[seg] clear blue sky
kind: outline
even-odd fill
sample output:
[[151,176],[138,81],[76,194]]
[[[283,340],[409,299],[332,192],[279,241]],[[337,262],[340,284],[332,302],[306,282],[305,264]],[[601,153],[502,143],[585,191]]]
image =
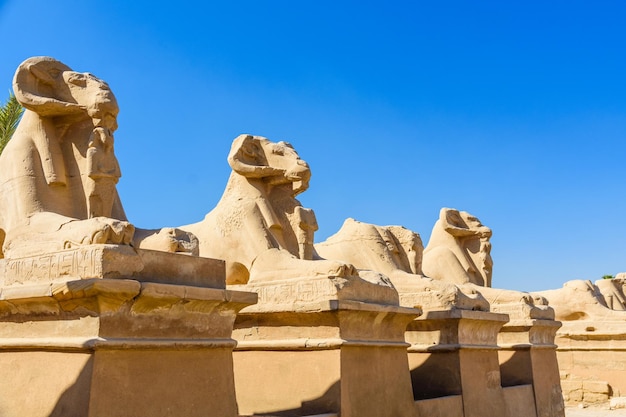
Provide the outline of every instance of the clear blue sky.
[[597,279],[626,269],[626,1],[388,1],[314,1],[160,2],[156,1],[0,0],[0,91],[8,91],[17,64],[33,55],[51,55],[78,71],[89,71],[110,83],[121,107],[115,148],[124,173],[118,188],[130,220],[139,227],[175,226],[201,220],[220,198],[230,171],[226,159],[232,139],[243,132],[291,142],[313,170],[311,188],[298,199],[315,210],[320,227],[316,241],[322,241],[339,229],[345,217],[382,225],[400,224],[420,233],[426,244],[441,207],[452,207],[471,212],[493,229],[494,286],[522,290],[555,289],[571,278]]

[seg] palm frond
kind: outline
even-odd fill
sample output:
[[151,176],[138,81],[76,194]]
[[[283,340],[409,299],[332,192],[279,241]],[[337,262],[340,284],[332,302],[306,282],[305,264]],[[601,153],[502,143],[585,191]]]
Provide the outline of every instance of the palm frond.
[[24,110],[17,100],[14,95],[10,93],[8,101],[4,105],[0,107],[0,154],[1,154],[14,132]]

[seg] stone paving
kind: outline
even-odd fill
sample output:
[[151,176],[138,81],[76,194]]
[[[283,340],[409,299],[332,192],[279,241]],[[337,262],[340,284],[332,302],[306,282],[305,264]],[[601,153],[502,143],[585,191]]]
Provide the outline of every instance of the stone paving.
[[623,408],[619,409],[612,410],[607,407],[589,407],[585,408],[571,407],[566,407],[566,417],[626,417],[626,409]]

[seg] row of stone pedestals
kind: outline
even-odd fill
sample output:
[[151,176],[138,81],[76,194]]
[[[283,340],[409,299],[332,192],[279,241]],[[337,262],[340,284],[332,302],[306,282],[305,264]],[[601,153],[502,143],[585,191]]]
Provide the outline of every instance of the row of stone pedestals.
[[[564,415],[554,341],[559,322],[545,319],[510,320],[507,314],[464,310],[428,311],[398,306],[393,289],[376,287],[364,281],[328,277],[225,288],[223,261],[144,251],[129,252],[105,245],[65,251],[43,258],[1,262],[4,286],[0,295],[0,363],[5,374],[0,384],[0,416],[58,417],[195,416],[234,417],[238,415],[376,417],[527,417],[556,417]],[[115,264],[118,257],[147,266],[120,273]],[[49,283],[35,283],[50,276]]]
[[[299,326],[298,334],[310,334],[311,338],[285,339],[267,334],[266,327],[292,327],[297,322],[305,322],[302,318],[283,312],[264,314],[242,312],[236,322],[235,338],[239,341],[234,355],[237,396],[241,413],[247,415],[298,416],[335,414],[343,416],[401,416],[482,417],[486,416],[535,417],[563,416],[564,412],[555,353],[554,334],[560,324],[551,320],[531,320],[509,324],[507,314],[460,310],[434,311],[413,319],[415,312],[353,303],[338,303],[333,307],[299,314],[324,315],[331,320],[318,321],[325,330],[320,330],[314,325]],[[323,338],[317,333],[332,330],[339,333],[349,321],[362,323],[359,332],[336,337],[330,334]],[[384,333],[376,324],[384,325]]]

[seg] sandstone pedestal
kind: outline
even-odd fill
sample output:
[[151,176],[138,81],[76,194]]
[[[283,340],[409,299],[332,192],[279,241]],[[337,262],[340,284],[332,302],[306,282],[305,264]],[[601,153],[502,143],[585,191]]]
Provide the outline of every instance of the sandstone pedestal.
[[407,324],[420,314],[420,310],[397,306],[397,293],[390,287],[380,287],[357,278],[321,277],[284,280],[262,284],[247,284],[245,289],[259,292],[259,304],[245,309],[237,318],[233,335],[238,342],[234,357],[236,391],[241,414],[296,416],[315,415],[327,413],[339,414],[343,417],[391,417],[414,416],[414,410],[404,334]]
[[519,318],[504,325],[498,337],[498,343],[501,348],[499,355],[501,366],[502,386],[509,387],[532,384],[534,395],[537,417],[564,417],[564,407],[560,381],[559,368],[556,355],[555,335],[562,323],[548,319]]
[[231,337],[233,323],[238,310],[255,302],[256,294],[225,290],[224,262],[182,255],[134,250],[128,246],[92,245],[39,257],[5,261],[0,306],[0,363],[5,375],[0,385],[0,416],[52,417],[193,416],[237,416],[232,365],[232,350],[236,343]]
[[431,311],[410,323],[407,329],[406,339],[411,345],[409,349],[409,365],[418,415],[449,417],[496,417],[509,416],[509,410],[520,404],[505,398],[501,383],[498,355],[497,336],[500,329],[508,320],[508,315],[495,313],[454,309],[443,311]]

